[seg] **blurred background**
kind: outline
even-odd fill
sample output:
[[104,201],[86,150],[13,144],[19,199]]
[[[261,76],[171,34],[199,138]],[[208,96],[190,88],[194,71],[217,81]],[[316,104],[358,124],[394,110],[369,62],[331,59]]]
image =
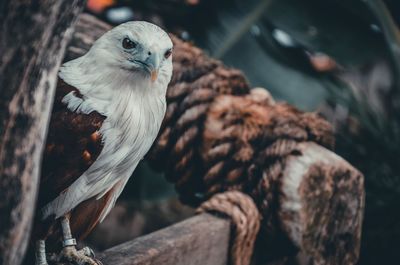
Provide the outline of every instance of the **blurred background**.
[[[265,87],[278,100],[286,101],[305,111],[317,111],[333,124],[337,136],[336,151],[365,174],[366,204],[360,264],[398,264],[400,259],[400,59],[400,1],[396,0],[240,0],[88,0],[86,11],[113,25],[132,20],[144,20],[152,22],[185,40],[189,41],[205,50],[210,56],[221,59],[226,65],[243,70],[252,87]],[[166,182],[161,173],[152,172],[144,161],[131,180],[112,213],[96,230],[87,241],[100,250],[174,223],[193,214],[192,210],[181,205],[176,198],[173,186]]]

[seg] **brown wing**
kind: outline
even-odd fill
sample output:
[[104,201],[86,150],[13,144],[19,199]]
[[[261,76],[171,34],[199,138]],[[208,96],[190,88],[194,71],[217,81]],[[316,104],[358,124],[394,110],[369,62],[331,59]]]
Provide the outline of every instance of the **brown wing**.
[[[72,91],[76,92],[78,96],[80,95],[77,89],[60,80],[58,81],[54,105],[49,128],[48,136],[43,158],[41,179],[38,203],[37,207],[38,211],[45,205],[57,197],[61,192],[69,187],[75,180],[81,176],[98,157],[102,149],[101,137],[97,132],[106,118],[95,111],[88,115],[74,113],[68,110],[62,102],[63,97]],[[75,237],[82,239],[90,232],[99,221],[100,217],[109,204],[113,202],[114,191],[122,184],[118,182],[100,199],[92,198],[85,201],[76,206],[69,214],[72,233]],[[56,251],[60,249],[61,232],[60,225],[57,225],[57,221],[50,217],[42,221],[39,214],[37,214],[31,238],[33,243],[38,239],[47,239],[47,250]]]
[[97,132],[100,128],[105,118],[105,117],[94,111],[88,115],[74,113],[67,109],[61,100],[64,96],[72,91],[76,91],[78,97],[80,95],[77,89],[59,80],[57,86],[56,93],[49,129],[46,145],[43,158],[41,179],[38,202],[38,209],[55,199],[61,192],[67,188],[88,169],[89,166],[96,160],[102,149],[102,145],[101,138]]

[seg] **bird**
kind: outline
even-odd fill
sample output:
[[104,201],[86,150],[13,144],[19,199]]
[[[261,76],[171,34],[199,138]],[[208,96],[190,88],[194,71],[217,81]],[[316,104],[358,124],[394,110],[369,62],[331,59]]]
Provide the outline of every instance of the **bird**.
[[82,239],[89,234],[92,229],[107,216],[136,167],[149,150],[157,136],[166,110],[166,91],[172,76],[172,56],[173,44],[169,35],[160,27],[144,21],[131,21],[117,26],[101,36],[83,56],[67,62],[60,67],[54,101],[43,158],[36,215],[33,228],[32,241],[35,246],[36,265],[48,265],[50,251],[60,250],[60,254],[55,257],[56,261],[66,261],[76,264],[98,264],[91,250],[86,247],[78,251],[76,247],[76,239]]

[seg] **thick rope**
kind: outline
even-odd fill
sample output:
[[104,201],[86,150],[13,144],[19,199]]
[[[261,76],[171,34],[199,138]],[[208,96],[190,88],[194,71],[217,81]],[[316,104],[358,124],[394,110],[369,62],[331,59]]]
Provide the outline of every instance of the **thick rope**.
[[221,63],[204,55],[202,51],[190,44],[173,37],[174,44],[177,51],[174,55],[174,75],[167,92],[168,107],[159,135],[148,156],[152,167],[165,172],[166,178],[174,184],[182,202],[194,206],[202,205],[198,211],[213,211],[222,212],[231,217],[236,229],[231,252],[233,265],[249,265],[256,236],[260,226],[261,214],[263,231],[271,232],[271,227],[276,227],[276,217],[270,212],[278,205],[280,177],[288,157],[300,154],[297,143],[312,141],[329,148],[333,145],[333,133],[330,125],[314,113],[304,113],[285,103],[276,103],[265,89],[250,89],[245,77],[240,71],[226,67]]
[[251,261],[254,246],[260,226],[261,215],[252,199],[247,195],[238,191],[229,191],[215,195],[207,201],[201,204],[197,211],[198,213],[207,212],[217,212],[222,213],[230,218],[232,221],[235,231],[233,238],[232,246],[230,252],[231,265],[249,265]]

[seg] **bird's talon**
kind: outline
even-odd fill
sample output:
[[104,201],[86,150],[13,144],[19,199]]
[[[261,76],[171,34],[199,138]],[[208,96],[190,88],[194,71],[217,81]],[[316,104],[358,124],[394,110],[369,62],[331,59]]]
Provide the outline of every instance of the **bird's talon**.
[[80,253],[81,253],[86,256],[91,258],[95,258],[95,254],[93,250],[89,247],[88,248],[87,246],[78,251]]
[[71,246],[67,247],[66,247],[60,252],[59,262],[68,262],[69,264],[78,265],[100,265],[94,260],[95,259],[86,255],[90,253],[89,249],[91,248],[83,248],[82,250],[78,251],[77,251],[75,247]]

